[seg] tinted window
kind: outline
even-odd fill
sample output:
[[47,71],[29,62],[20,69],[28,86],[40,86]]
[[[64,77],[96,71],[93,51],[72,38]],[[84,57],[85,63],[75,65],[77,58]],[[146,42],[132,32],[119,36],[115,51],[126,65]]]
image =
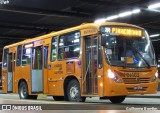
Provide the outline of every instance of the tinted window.
[[62,59],[75,58],[79,57],[80,47],[80,32],[74,32],[64,35],[60,36],[59,41],[58,55],[58,59]]
[[22,57],[21,58],[22,54],[21,56],[22,52],[22,45],[19,45],[17,49],[17,55],[16,66],[20,66],[21,65],[21,61]]
[[47,68],[48,64],[48,46],[45,46],[44,49],[44,68]]
[[7,66],[7,60],[9,49],[5,49],[4,52],[3,63],[3,67],[6,68]]
[[57,47],[57,37],[53,37],[52,40],[52,44],[51,57],[51,61],[55,61],[56,59]]
[[27,65],[31,63],[31,57],[32,49],[30,48],[23,48],[23,52],[22,61],[22,65]]
[[[39,47],[33,48],[33,56],[32,54],[33,58],[32,63],[33,61],[32,65],[33,70],[34,69],[38,69],[36,70],[42,69],[42,48],[40,45]],[[30,60],[29,59],[29,61],[30,61]]]

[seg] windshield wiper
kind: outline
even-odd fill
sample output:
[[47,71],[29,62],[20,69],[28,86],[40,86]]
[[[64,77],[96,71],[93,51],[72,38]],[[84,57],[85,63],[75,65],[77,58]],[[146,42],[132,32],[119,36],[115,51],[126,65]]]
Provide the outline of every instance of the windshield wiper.
[[[132,44],[132,47],[131,45],[132,49],[134,49],[144,61],[147,65],[149,69],[150,68],[151,68],[150,64],[148,62],[143,56],[137,48],[135,48]],[[129,39],[130,45],[131,43],[131,39]]]
[[148,62],[142,55],[137,48],[133,47],[134,50],[135,48],[135,50],[145,62],[147,64],[148,68],[151,68],[150,64]]

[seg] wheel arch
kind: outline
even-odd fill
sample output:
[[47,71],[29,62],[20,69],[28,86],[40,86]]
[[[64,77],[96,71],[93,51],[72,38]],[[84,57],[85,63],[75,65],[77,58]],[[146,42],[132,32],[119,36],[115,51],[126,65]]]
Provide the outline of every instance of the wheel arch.
[[67,87],[70,81],[74,79],[78,81],[79,85],[80,84],[78,78],[77,80],[76,76],[72,75],[67,76],[64,80],[63,88],[64,90],[64,94],[65,100],[68,100],[67,95]]
[[27,86],[28,89],[28,85],[26,80],[22,78],[22,80],[21,78],[18,82],[18,89],[19,87],[21,82],[25,82]]

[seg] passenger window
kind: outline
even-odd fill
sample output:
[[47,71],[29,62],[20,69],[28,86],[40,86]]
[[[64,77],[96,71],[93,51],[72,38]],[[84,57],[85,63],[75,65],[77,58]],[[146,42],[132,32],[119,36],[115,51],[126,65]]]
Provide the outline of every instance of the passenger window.
[[59,60],[64,59],[75,58],[79,57],[80,47],[80,32],[74,32],[64,35],[60,36],[59,41],[58,55],[58,59],[61,59]]
[[42,51],[43,51],[41,46],[37,46],[39,47],[36,47],[32,49],[33,53],[32,67],[32,68],[37,70],[42,69],[42,63],[43,59],[42,61],[43,56],[42,55]]
[[5,49],[4,51],[3,62],[3,68],[7,68],[7,60],[9,49]]
[[23,48],[23,52],[22,61],[22,65],[26,65],[31,64],[31,57],[32,49],[30,48]]
[[17,49],[17,53],[16,66],[20,66],[21,64],[22,54],[21,56],[22,52],[22,45],[19,45]]
[[53,37],[52,40],[52,44],[51,48],[52,46],[51,53],[51,61],[55,61],[56,59],[57,47],[57,37]]
[[47,68],[48,64],[48,46],[44,46],[44,68]]

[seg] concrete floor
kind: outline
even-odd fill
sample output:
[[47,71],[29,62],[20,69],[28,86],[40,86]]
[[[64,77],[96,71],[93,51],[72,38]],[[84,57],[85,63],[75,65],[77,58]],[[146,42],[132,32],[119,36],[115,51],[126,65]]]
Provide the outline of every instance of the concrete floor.
[[[20,100],[18,95],[14,94],[0,94],[0,105],[2,108],[2,105],[7,104],[11,104],[17,106],[17,104],[20,104],[22,106],[27,106],[32,104],[34,106],[41,106],[42,110],[46,109],[47,111],[48,109],[47,113],[53,112],[56,113],[65,113],[63,112],[70,113],[111,113],[143,113],[143,112],[147,113],[147,112],[151,113],[152,112],[145,109],[148,109],[153,110],[158,113],[160,109],[160,99],[158,98],[126,98],[124,102],[120,104],[113,104],[108,100],[100,100],[97,98],[96,97],[92,98],[87,98],[85,103],[80,103],[61,101],[55,101],[51,98],[53,97],[41,98],[36,99],[38,100]],[[0,111],[0,112],[7,113],[12,111]],[[35,113],[38,111],[29,111],[31,113]],[[23,112],[21,111],[16,111],[14,112],[16,113]],[[29,112],[27,111],[23,111],[24,112]],[[43,112],[47,112],[45,111],[40,111]],[[39,111],[38,113],[40,113]]]

